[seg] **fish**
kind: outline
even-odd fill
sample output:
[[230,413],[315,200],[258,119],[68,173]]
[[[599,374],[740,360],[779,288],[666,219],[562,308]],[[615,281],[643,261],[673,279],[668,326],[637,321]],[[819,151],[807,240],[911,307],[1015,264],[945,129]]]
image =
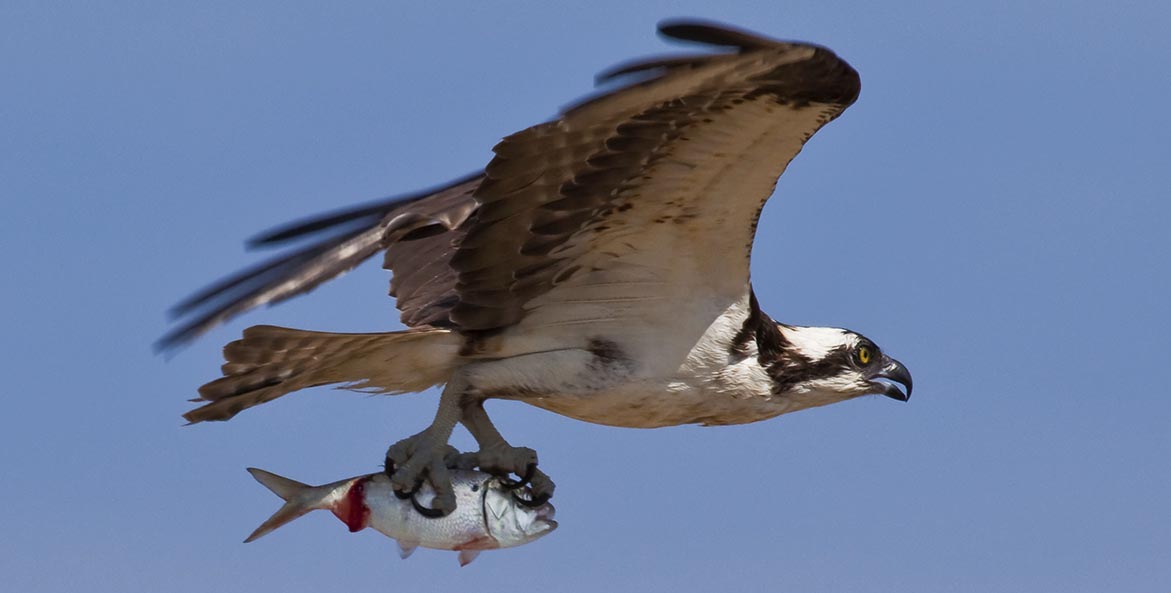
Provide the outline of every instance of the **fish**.
[[555,508],[547,502],[532,507],[527,488],[514,489],[495,476],[481,471],[457,469],[450,470],[457,503],[456,510],[447,516],[429,517],[417,511],[415,505],[429,505],[435,493],[425,482],[414,496],[414,501],[397,497],[385,472],[354,477],[323,485],[312,486],[257,468],[246,468],[255,479],[285,501],[284,505],[245,539],[245,543],[254,541],[289,522],[313,510],[328,509],[353,532],[370,527],[397,541],[404,560],[418,547],[458,551],[460,566],[468,565],[483,550],[520,546],[545,536],[559,526],[554,519]]

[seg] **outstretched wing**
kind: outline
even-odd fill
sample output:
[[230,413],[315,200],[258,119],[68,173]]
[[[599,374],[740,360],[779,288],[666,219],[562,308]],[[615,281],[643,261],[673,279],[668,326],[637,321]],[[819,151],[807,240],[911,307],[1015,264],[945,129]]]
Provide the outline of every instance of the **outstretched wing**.
[[808,138],[855,100],[860,89],[857,72],[827,49],[812,45],[777,41],[708,22],[667,22],[659,30],[667,37],[725,48],[725,52],[650,59],[622,65],[599,76],[599,82],[633,77],[633,84],[603,92],[565,110],[559,118],[504,138],[483,174],[475,174],[430,191],[350,209],[282,227],[249,241],[255,247],[317,238],[315,242],[222,280],[178,304],[171,313],[190,319],[158,341],[160,350],[179,346],[224,321],[256,306],[273,304],[308,291],[385,249],[385,266],[394,272],[391,288],[406,324],[490,331],[508,327],[536,312],[534,324],[580,325],[598,321],[623,324],[623,310],[635,316],[671,296],[702,303],[701,295],[746,295],[749,255],[757,217],[780,175]]
[[558,119],[526,129],[501,141],[474,196],[481,203],[450,263],[459,275],[451,321],[462,330],[491,331],[506,328],[536,314],[541,319],[524,324],[588,324],[594,321],[624,323],[621,304],[644,302],[641,318],[652,301],[680,295],[691,301],[723,302],[747,294],[748,262],[756,221],[780,174],[813,134],[853,102],[861,89],[857,72],[828,49],[813,45],[777,41],[718,25],[695,22],[667,22],[659,27],[666,37],[729,48],[730,52],[647,60],[621,66],[602,77],[640,76],[636,83],[569,108]]
[[[402,253],[395,261],[402,274],[396,274],[391,294],[398,294],[403,321],[409,325],[446,325],[446,314],[435,315],[430,301],[438,299],[454,284],[454,273],[447,272],[446,289],[426,280],[419,269],[433,270],[429,250],[438,242],[451,241],[451,232],[463,224],[477,207],[471,193],[483,177],[478,172],[437,188],[295,222],[264,233],[250,240],[249,247],[267,247],[296,241],[315,240],[308,245],[241,271],[194,294],[172,308],[172,316],[192,318],[161,337],[155,348],[166,350],[180,346],[219,324],[254,307],[274,304],[306,292],[331,279],[348,271],[379,252],[397,244],[403,244]],[[411,249],[414,243],[426,246],[424,250]]]

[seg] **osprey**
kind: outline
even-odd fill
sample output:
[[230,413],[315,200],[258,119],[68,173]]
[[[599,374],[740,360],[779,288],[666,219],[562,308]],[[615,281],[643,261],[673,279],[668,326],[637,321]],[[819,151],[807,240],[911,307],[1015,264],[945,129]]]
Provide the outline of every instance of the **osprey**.
[[[176,305],[174,314],[194,318],[160,340],[160,348],[173,348],[240,312],[304,293],[380,252],[393,275],[390,287],[406,331],[359,334],[326,333],[268,326],[253,326],[224,348],[223,376],[199,388],[201,406],[184,414],[191,423],[228,419],[241,411],[304,388],[329,384],[393,395],[444,385],[435,419],[426,429],[389,447],[385,464],[396,492],[408,497],[425,479],[439,494],[426,514],[448,514],[455,505],[448,468],[475,467],[532,484],[535,505],[551,496],[554,484],[538,467],[534,450],[510,445],[494,427],[482,405],[489,398],[514,399],[585,422],[628,427],[742,424],[875,393],[906,401],[913,385],[908,370],[864,336],[843,329],[780,324],[760,310],[749,280],[750,253],[758,217],[780,174],[813,134],[855,102],[861,86],[855,69],[823,46],[775,40],[710,22],[661,22],[659,32],[669,38],[712,46],[710,53],[654,58],[623,64],[598,76],[599,82],[627,81],[564,110],[560,116],[502,139],[484,170],[429,191],[341,211],[276,229],[251,240],[251,246],[272,246],[302,239],[310,244],[223,280]],[[468,428],[481,450],[460,455],[447,442],[457,422]]]

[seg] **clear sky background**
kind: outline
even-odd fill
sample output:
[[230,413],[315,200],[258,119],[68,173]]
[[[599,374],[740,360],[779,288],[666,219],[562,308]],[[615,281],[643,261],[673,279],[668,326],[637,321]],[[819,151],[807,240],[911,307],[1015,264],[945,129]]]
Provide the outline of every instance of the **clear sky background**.
[[[567,7],[548,3],[72,2],[5,0],[0,6],[0,223],[4,286],[0,294],[0,359],[4,380],[0,418],[0,588],[9,591],[574,591],[1163,592],[1171,590],[1170,240],[1171,202],[1171,13],[1160,2],[589,2]],[[346,332],[399,328],[383,272],[373,263],[298,300],[238,319],[166,361],[150,352],[170,304],[221,275],[260,258],[240,246],[254,232],[304,215],[433,185],[484,166],[497,139],[552,116],[560,106],[590,91],[593,74],[621,60],[670,51],[653,33],[659,18],[697,15],[831,47],[860,70],[864,88],[857,104],[813,139],[782,180],[761,222],[752,269],[765,311],[788,323],[845,326],[867,334],[912,369],[916,388],[909,404],[873,396],[742,427],[635,430],[592,426],[508,402],[489,406],[512,442],[535,447],[557,484],[559,531],[525,548],[489,553],[460,570],[452,553],[423,550],[400,562],[393,542],[369,530],[353,536],[329,514],[312,514],[251,545],[239,543],[279,502],[243,471],[254,465],[315,484],[378,470],[387,444],[424,428],[434,412],[436,394],[378,398],[320,389],[293,395],[220,424],[180,427],[196,386],[218,375],[219,348],[250,324],[267,323]]]

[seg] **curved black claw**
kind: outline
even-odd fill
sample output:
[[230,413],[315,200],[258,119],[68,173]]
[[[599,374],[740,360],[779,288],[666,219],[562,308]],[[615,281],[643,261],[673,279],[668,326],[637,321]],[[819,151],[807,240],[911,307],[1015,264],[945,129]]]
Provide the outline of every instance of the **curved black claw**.
[[[400,492],[399,490],[392,488],[393,494],[400,500],[413,499],[414,494],[416,493],[421,485],[421,481],[415,483],[415,486],[408,492]],[[396,463],[388,456],[385,461],[384,469],[384,473],[388,478],[392,477],[396,470]]]
[[395,490],[395,495],[401,498],[409,498],[415,510],[420,514],[428,518],[439,518],[448,514],[443,511],[444,510],[427,507],[418,502],[414,495],[418,488],[417,487],[413,492],[405,496],[400,496],[399,492]]
[[[419,480],[409,492],[403,492],[392,488],[392,492],[397,499],[404,500],[409,499],[414,509],[423,516],[429,518],[437,518],[445,516],[444,510],[427,507],[418,502],[415,496],[421,487],[423,480]],[[384,471],[388,477],[394,474],[395,468],[394,461],[388,458],[386,464]]]
[[543,493],[530,499],[523,498],[513,491],[512,496],[515,501],[520,504],[527,507],[534,508],[539,507],[545,504],[550,500],[552,495],[549,493]]
[[[445,516],[454,510],[456,505],[449,469],[459,456],[459,452],[448,444],[435,442],[426,431],[399,441],[388,448],[385,460],[384,470],[389,479],[393,495],[402,501],[410,500],[413,507],[423,516],[432,518]],[[415,498],[425,484],[433,491],[426,499],[431,507],[420,504]]]
[[518,480],[512,480],[505,477],[501,477],[500,480],[502,486],[507,489],[514,490],[522,487],[530,483],[534,476],[537,468],[537,463],[531,463],[526,466],[525,474]]
[[524,480],[529,482],[529,488],[515,489],[511,493],[514,500],[520,505],[534,508],[544,506],[553,496],[555,486],[546,474],[530,465]]

